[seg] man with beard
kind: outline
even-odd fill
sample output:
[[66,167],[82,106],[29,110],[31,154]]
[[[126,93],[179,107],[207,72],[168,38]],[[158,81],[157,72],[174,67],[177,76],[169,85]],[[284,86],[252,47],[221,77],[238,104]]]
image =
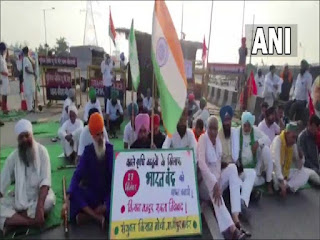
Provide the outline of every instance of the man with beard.
[[188,128],[187,127],[187,111],[185,108],[184,110],[179,121],[177,125],[177,132],[173,134],[171,138],[167,135],[162,147],[164,149],[175,148],[173,149],[180,148],[193,148],[196,154],[197,142],[193,133],[192,129]]
[[67,202],[63,204],[62,212],[66,211],[68,207],[68,201],[70,201],[70,219],[80,225],[91,220],[98,222],[102,229],[105,229],[105,219],[109,216],[110,206],[110,199],[112,175],[113,155],[113,145],[105,141],[103,132],[104,126],[104,121],[102,116],[98,113],[94,113],[90,118],[89,123],[89,129],[93,139],[94,139],[93,143],[86,147],[72,178],[67,194]]
[[145,113],[146,114],[138,114],[136,118],[135,119],[135,132],[137,136],[137,140],[130,146],[130,149],[148,149],[151,147],[151,143],[149,135],[150,129],[150,119],[149,115]]
[[98,109],[99,113],[102,114],[100,102],[96,97],[96,90],[92,87],[91,87],[88,94],[89,96],[90,101],[87,102],[84,109],[84,122],[86,126],[88,123],[88,119],[89,111],[94,108]]
[[[263,185],[266,181],[267,183],[268,191],[271,195],[273,193],[272,184],[271,184],[273,168],[273,162],[272,160],[269,145],[270,147],[270,139],[254,125],[255,117],[249,112],[243,112],[241,119],[242,125],[238,128],[240,136],[240,144],[239,165],[240,169],[243,168],[251,168],[256,170],[256,176],[254,185],[257,186]],[[265,178],[262,176],[265,171]]]
[[307,61],[306,60],[302,60],[300,66],[300,72],[297,77],[294,87],[293,100],[292,100],[287,103],[286,110],[286,115],[290,117],[289,118],[290,120],[294,120],[294,115],[296,120],[300,120],[302,119],[303,111],[306,107],[308,100],[308,95],[309,91],[311,94],[312,80],[312,75],[309,73],[308,68],[309,70],[309,65]]
[[[233,110],[231,106],[225,106],[220,109],[220,116],[222,123],[222,127],[219,131],[218,136],[221,142],[222,148],[221,164],[221,168],[224,169],[231,164],[235,164],[239,166],[239,130],[236,128],[231,127],[232,120],[233,114]],[[243,215],[247,218],[249,213],[247,208],[249,207],[250,198],[256,177],[256,173],[254,169],[246,168],[244,169],[238,169],[238,173],[242,183],[241,188],[241,211]],[[259,200],[261,193],[258,191],[254,191],[253,196],[254,200]]]
[[106,119],[109,132],[111,136],[111,138],[118,138],[116,132],[119,128],[120,130],[120,126],[123,121],[123,110],[120,102],[118,99],[118,91],[114,90],[112,90],[111,95],[111,100],[108,99],[105,113],[106,111]]
[[[165,134],[160,131],[160,116],[158,114],[154,114],[153,118],[153,120],[151,115],[150,120],[151,121],[153,121],[153,127],[154,125],[153,133],[154,131],[153,138],[154,144],[156,148],[161,149],[166,137]],[[151,134],[150,132],[149,137],[151,140]]]
[[69,115],[69,120],[66,121],[59,129],[58,133],[59,137],[61,140],[62,148],[63,146],[65,156],[73,163],[74,163],[77,155],[77,150],[78,148],[80,135],[83,128],[83,123],[78,117],[77,119],[78,112],[76,106],[72,104],[68,107]]
[[[47,149],[33,139],[32,125],[30,121],[22,119],[15,125],[15,131],[18,141],[18,148],[11,153],[7,159],[1,173],[0,190],[0,228],[5,236],[8,230],[13,227],[31,227],[42,226],[45,222],[45,215],[52,209],[55,204],[55,196],[51,188],[51,168],[50,161]],[[15,186],[14,191],[7,193],[8,187],[14,182]]]
[[[298,126],[296,122],[292,122],[286,125],[286,129],[282,131],[280,135],[275,137],[271,145],[272,158],[274,162],[275,168],[275,174],[273,175],[274,187],[276,191],[281,190],[280,193],[283,197],[285,197],[289,188],[292,192],[296,192],[299,188],[303,186],[307,183],[309,176],[307,172],[303,166],[304,160],[303,154],[300,151],[296,143],[297,139],[298,130]],[[292,167],[294,164],[295,168]]]
[[270,140],[270,145],[271,143],[275,137],[275,136],[280,134],[280,128],[275,121],[276,109],[273,107],[269,107],[265,113],[265,119],[261,122],[259,123],[258,128],[261,131],[266,135],[268,136]]

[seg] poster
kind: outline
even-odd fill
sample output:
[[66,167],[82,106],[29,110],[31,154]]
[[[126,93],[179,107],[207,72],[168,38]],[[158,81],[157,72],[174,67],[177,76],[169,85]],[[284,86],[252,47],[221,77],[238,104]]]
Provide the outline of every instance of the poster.
[[137,151],[131,150],[115,152],[110,219],[110,239],[135,239],[177,236],[200,235],[202,231],[201,219],[196,178],[196,169],[193,150],[184,149],[178,150],[174,150],[170,149],[166,150],[149,150]]
[[77,58],[75,57],[64,57],[46,56],[39,56],[39,62],[41,66],[50,66],[63,67],[67,67],[76,68],[77,66]]
[[186,78],[188,79],[192,79],[192,77],[193,71],[192,73],[193,68],[192,63],[194,63],[190,60],[186,60],[185,58],[184,62],[185,70]]
[[71,72],[59,72],[55,70],[47,70],[45,73],[47,97],[48,100],[64,100],[67,98],[69,89],[72,88]]
[[90,80],[90,87],[92,87],[96,89],[96,96],[99,97],[104,97],[104,87],[102,79],[94,78]]

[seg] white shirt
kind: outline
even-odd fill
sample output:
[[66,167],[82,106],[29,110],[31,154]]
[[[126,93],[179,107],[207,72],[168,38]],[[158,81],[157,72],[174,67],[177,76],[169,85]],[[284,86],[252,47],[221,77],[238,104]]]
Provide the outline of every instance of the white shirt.
[[[0,74],[0,81],[1,79],[2,83],[0,83],[0,94],[3,95],[8,95],[9,93],[9,80],[8,76],[3,76],[5,75]],[[0,55],[0,72],[3,72],[8,73],[7,63],[2,55]]]
[[300,72],[298,75],[295,83],[295,87],[294,92],[293,99],[304,101],[308,101],[308,91],[309,93],[309,90],[311,95],[312,79],[312,75],[307,71],[301,76]]
[[33,74],[30,74],[26,72],[25,68],[27,67],[29,71],[34,72],[34,70],[29,58],[28,57],[24,57],[23,60],[23,76],[24,82],[23,80],[24,88],[24,94],[26,95],[30,95],[35,93],[35,79]]
[[257,96],[262,97],[263,97],[264,84],[265,80],[265,76],[263,75],[262,74],[260,78],[257,73],[254,78],[255,78],[256,83],[257,87]]
[[84,126],[82,121],[81,120],[77,118],[74,124],[71,123],[70,119],[65,122],[64,123],[59,129],[58,134],[60,138],[61,139],[65,139],[66,136],[70,134],[72,134],[76,131],[80,131],[82,130]]
[[70,98],[69,97],[65,99],[64,104],[62,110],[61,118],[60,123],[62,127],[63,123],[69,119],[69,115],[66,111],[65,109],[68,105],[68,108],[72,102]]
[[259,129],[266,135],[268,136],[271,142],[270,143],[272,142],[276,135],[280,134],[280,128],[277,123],[274,122],[269,128],[267,125],[265,119],[259,123],[258,128]]
[[123,142],[128,144],[128,148],[130,148],[130,147],[137,139],[137,135],[133,129],[131,123],[131,121],[129,121],[125,127],[124,131]]
[[111,73],[113,69],[113,63],[111,59],[110,60],[109,64],[108,65],[104,59],[101,63],[101,72],[103,75],[103,85],[107,87],[113,86],[112,85],[112,79],[113,77]]
[[[88,125],[83,128],[81,133],[80,136],[78,152],[78,156],[81,156],[83,154],[85,147],[93,143],[93,139],[88,127]],[[109,142],[109,140],[107,132],[104,126],[103,130],[104,138],[106,142]]]
[[143,99],[143,107],[151,111],[152,109],[152,100],[153,100],[151,96],[149,99],[146,97]]
[[204,123],[204,127],[207,128],[207,121],[210,116],[210,115],[209,111],[206,108],[202,109],[204,110],[200,109],[193,115],[194,120],[193,122],[193,126],[195,127],[197,119],[202,119],[202,120]]
[[[263,95],[264,97],[269,96],[273,94],[273,95],[280,94],[281,92],[281,86],[283,82],[283,81],[280,77],[275,74],[274,73],[272,77],[272,75],[270,71],[265,77],[264,87],[264,91]],[[275,90],[274,85],[277,85],[278,87],[278,89],[276,89]]]
[[117,100],[117,102],[115,106],[114,107],[109,99],[108,98],[107,103],[106,114],[109,115],[109,119],[112,120],[112,121],[117,119],[118,118],[117,114],[117,110],[118,112],[119,110],[120,114],[123,114],[123,109],[121,105],[119,100]]
[[100,103],[98,99],[95,100],[97,101],[93,104],[92,105],[91,101],[88,101],[85,106],[84,113],[84,121],[86,122],[88,121],[89,111],[93,108],[99,109],[98,110],[101,115],[102,115],[101,107]]
[[181,138],[178,132],[174,133],[171,138],[168,136],[166,136],[166,138],[163,144],[162,148],[164,149],[175,148],[173,149],[182,148],[193,148],[194,150],[195,156],[197,156],[196,154],[197,142],[194,135],[193,131],[189,128],[187,128],[185,135]]

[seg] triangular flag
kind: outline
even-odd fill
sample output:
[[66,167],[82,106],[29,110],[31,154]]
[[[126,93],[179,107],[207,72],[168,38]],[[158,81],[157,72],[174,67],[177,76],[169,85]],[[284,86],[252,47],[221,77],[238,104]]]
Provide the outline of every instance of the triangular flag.
[[116,36],[116,32],[114,26],[111,13],[111,7],[109,10],[109,35],[112,40],[114,44],[115,47],[116,45],[115,40]]
[[134,26],[134,22],[132,18],[132,22],[129,37],[129,59],[131,76],[133,87],[136,92],[137,92],[140,81],[140,77],[139,64],[137,48],[135,34]]
[[179,120],[185,107],[185,103],[187,95],[187,82],[185,72],[183,55],[180,43],[168,9],[164,1],[155,1],[153,19],[152,44],[152,49],[151,54],[154,72],[157,82],[160,95],[161,107],[163,122],[167,133],[169,137],[176,132],[176,127]]

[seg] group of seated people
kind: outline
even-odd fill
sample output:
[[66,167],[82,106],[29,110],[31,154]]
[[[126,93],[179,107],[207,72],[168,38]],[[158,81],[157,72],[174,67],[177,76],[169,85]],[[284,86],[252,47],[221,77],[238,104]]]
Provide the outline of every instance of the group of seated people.
[[[320,186],[319,146],[316,141],[316,135],[319,130],[320,120],[316,115],[311,116],[307,128],[298,135],[299,127],[295,121],[280,127],[275,120],[283,121],[283,117],[278,116],[279,109],[268,107],[264,112],[263,120],[256,126],[254,116],[249,112],[244,112],[241,117],[241,127],[232,127],[234,112],[231,106],[225,106],[220,109],[219,115],[222,125],[219,129],[219,119],[208,112],[205,99],[200,99],[200,107],[190,119],[188,104],[193,104],[194,98],[190,97],[177,125],[177,131],[170,138],[160,131],[161,116],[157,114],[151,116],[145,112],[140,112],[138,103],[130,103],[128,108],[129,123],[125,126],[123,140],[125,149],[149,149],[190,148],[194,150],[199,173],[198,178],[200,199],[211,201],[220,231],[225,239],[243,239],[251,235],[241,224],[239,216],[246,217],[250,201],[258,201],[262,193],[253,187],[266,184],[269,195],[279,192],[284,197],[290,192],[295,192],[309,181]],[[85,125],[77,117],[77,108],[71,103],[67,109],[69,118],[63,124],[59,130],[59,135],[63,145],[65,156],[79,160],[67,192],[67,201],[63,203],[62,212],[69,211],[71,221],[81,224],[94,220],[104,229],[110,212],[110,205],[113,162],[113,146],[109,141],[105,120],[98,105],[87,110]],[[1,173],[0,190],[0,228],[4,233],[12,227],[23,226],[40,226],[44,224],[45,214],[55,205],[55,196],[51,188],[51,172],[49,155],[45,147],[34,141],[31,122],[23,119],[16,124],[15,130],[18,140],[18,148],[9,156]],[[107,122],[115,120],[114,116],[123,111],[113,109],[118,103],[115,94],[107,104]],[[223,193],[228,188],[230,192],[231,214],[224,202]],[[97,103],[95,91],[89,90],[90,104]],[[15,181],[15,192],[7,193],[8,186]],[[190,120],[195,129],[187,127]],[[111,126],[113,131],[119,123]]]

